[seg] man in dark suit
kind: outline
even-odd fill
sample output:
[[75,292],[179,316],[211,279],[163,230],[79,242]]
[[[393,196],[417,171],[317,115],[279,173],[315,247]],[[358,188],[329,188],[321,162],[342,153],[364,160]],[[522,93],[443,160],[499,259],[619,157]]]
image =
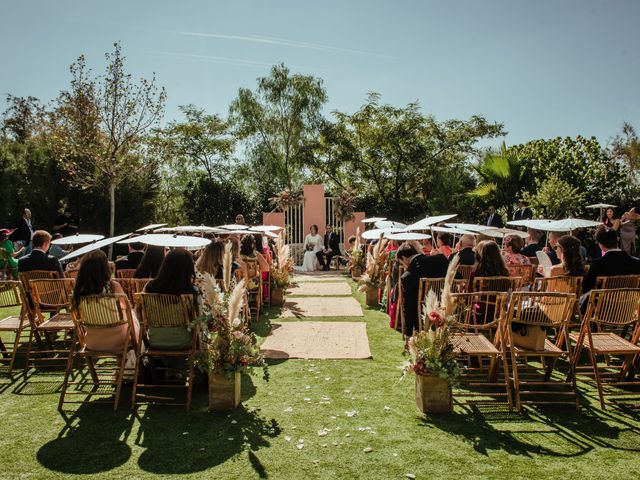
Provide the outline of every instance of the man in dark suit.
[[464,234],[460,239],[457,245],[458,252],[450,257],[451,262],[457,256],[459,259],[458,265],[474,265],[476,259],[474,250],[475,244],[475,239],[474,235],[468,234]]
[[599,228],[595,237],[598,244],[602,252],[602,257],[596,259],[592,262],[583,282],[583,295],[588,293],[595,287],[596,277],[626,275],[640,275],[640,259],[632,257],[618,247],[617,231],[604,228]]
[[493,227],[501,228],[504,226],[503,221],[500,215],[496,211],[495,206],[489,206],[488,211],[488,215],[486,225]]
[[144,255],[145,244],[138,242],[133,242],[128,244],[128,248],[129,254],[116,260],[115,263],[116,270],[135,269],[137,268],[141,260]]
[[521,200],[517,202],[517,209],[514,213],[513,218],[514,221],[521,220],[527,220],[533,218],[533,213],[531,209],[527,205],[524,201]]
[[407,336],[411,336],[418,326],[418,299],[420,278],[441,278],[446,276],[449,263],[448,259],[442,254],[432,255],[425,255],[419,252],[414,246],[409,243],[405,243],[399,247],[396,255],[398,260],[403,264],[406,269],[401,278],[402,286],[402,290],[404,298],[402,308],[405,323],[404,334]]
[[336,255],[340,255],[339,240],[338,236],[332,230],[332,225],[326,225],[324,238],[323,239],[323,244],[324,248],[316,253],[316,256],[319,262],[322,267],[323,271],[328,271],[331,263],[331,259]]
[[24,246],[27,249],[26,254],[29,250],[33,231],[31,220],[32,216],[31,212],[28,208],[24,208],[21,218],[16,222],[16,227],[11,236],[11,240],[16,243],[16,250]]
[[30,254],[22,257],[18,260],[18,268],[19,272],[24,272],[38,270],[54,271],[58,273],[59,277],[63,278],[63,271],[60,263],[57,258],[47,254],[49,249],[52,237],[49,233],[43,230],[35,231],[31,240],[32,244],[32,250]]

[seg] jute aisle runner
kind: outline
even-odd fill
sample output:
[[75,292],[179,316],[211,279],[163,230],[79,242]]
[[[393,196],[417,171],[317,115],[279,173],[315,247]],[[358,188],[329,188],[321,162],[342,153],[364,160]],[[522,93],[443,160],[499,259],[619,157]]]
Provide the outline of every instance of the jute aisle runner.
[[[266,358],[276,359],[291,358],[335,359],[363,359],[371,358],[365,322],[302,321],[273,322],[271,331],[260,348]],[[363,317],[361,305],[351,294],[351,288],[344,280],[344,276],[334,274],[302,275],[296,274],[295,279],[297,286],[290,289],[288,299],[282,307],[281,318],[297,318],[301,320],[316,317]]]

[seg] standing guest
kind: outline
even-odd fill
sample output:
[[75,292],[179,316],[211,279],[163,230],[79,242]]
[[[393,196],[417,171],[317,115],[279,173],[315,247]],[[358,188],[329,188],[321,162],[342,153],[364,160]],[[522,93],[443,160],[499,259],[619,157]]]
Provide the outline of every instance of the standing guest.
[[[223,279],[223,266],[225,245],[225,241],[213,239],[211,243],[207,245],[198,259],[195,265],[197,277],[203,277],[207,273],[211,275],[216,279]],[[232,262],[232,273],[235,265]]]
[[53,231],[60,234],[63,237],[70,236],[76,234],[78,229],[75,219],[73,218],[71,210],[67,208],[65,208],[64,212],[55,219],[53,226]]
[[33,233],[31,241],[32,249],[31,253],[22,257],[18,261],[18,268],[20,272],[24,272],[38,270],[54,271],[58,273],[59,277],[63,278],[63,271],[60,263],[58,259],[52,256],[47,253],[50,247],[52,236],[47,232],[43,230],[38,230]]
[[235,224],[240,225],[245,225],[245,223],[244,216],[241,214],[237,214],[235,218]]
[[448,260],[452,256],[453,252],[452,246],[453,238],[451,234],[445,232],[438,234],[436,242],[437,242],[437,248],[436,252],[444,255]]
[[615,231],[601,226],[597,231],[595,237],[597,243],[602,253],[602,257],[593,260],[583,282],[583,295],[589,292],[595,287],[596,277],[606,276],[629,275],[636,275],[640,274],[640,260],[631,256],[619,248],[617,235]]
[[507,266],[516,265],[530,265],[530,261],[529,258],[521,253],[524,246],[524,242],[522,238],[516,235],[506,235],[503,240],[503,246],[502,255]]
[[[111,279],[111,269],[106,255],[103,251],[98,249],[84,255],[78,273],[73,293],[73,305],[78,308],[83,297],[94,295],[124,294],[122,287],[116,280]],[[109,351],[122,348],[127,340],[127,325],[120,325],[111,328],[84,327],[86,344],[88,349],[98,351]],[[139,338],[139,324],[132,311],[134,338]],[[122,299],[121,307],[126,308],[126,302]]]
[[496,212],[496,208],[493,206],[489,206],[487,211],[488,215],[486,223],[487,226],[501,228],[504,226],[503,221],[500,215]]
[[560,260],[560,263],[552,267],[545,272],[545,276],[551,277],[556,276],[585,276],[585,265],[580,251],[581,243],[579,239],[570,235],[563,235],[557,240],[556,251],[557,255]]
[[0,231],[0,270],[5,270],[12,279],[18,279],[18,262],[16,259],[23,251],[26,247],[21,247],[18,251],[14,250],[14,244],[9,238],[9,236],[13,231],[5,228]]
[[449,263],[446,257],[441,254],[427,256],[423,254],[412,244],[407,242],[399,247],[396,254],[397,259],[402,263],[406,269],[401,278],[404,300],[402,305],[405,322],[405,329],[404,334],[409,338],[418,327],[418,299],[420,278],[442,278],[446,275]]
[[31,209],[25,208],[20,219],[19,219],[13,232],[11,238],[14,242],[15,250],[19,250],[23,247],[25,247],[24,254],[29,253],[31,248],[32,248],[31,241],[33,235],[32,216]]
[[536,257],[536,252],[542,250],[542,248],[540,245],[540,232],[534,229],[528,228],[527,231],[528,235],[525,246],[522,250],[522,254],[528,257]]
[[519,200],[517,203],[517,208],[513,216],[513,220],[516,221],[523,220],[527,220],[533,218],[533,213],[531,209],[527,205],[525,201]]
[[[60,245],[52,243],[49,250],[49,254],[59,259],[65,256],[70,253],[70,250],[68,251],[62,248]],[[56,233],[52,235],[52,240],[57,240],[63,238],[63,237],[60,233]]]
[[158,274],[165,256],[165,248],[161,246],[148,245],[133,276],[135,278],[155,278]]
[[560,264],[560,260],[556,253],[556,249],[558,241],[562,234],[557,232],[549,232],[548,236],[548,240],[549,246],[546,246],[543,250],[549,257],[551,261],[552,265],[556,265]]
[[340,254],[339,242],[339,238],[332,230],[332,226],[328,223],[325,228],[325,234],[323,238],[323,248],[315,254],[323,270],[328,272],[332,257]]
[[115,265],[116,270],[133,269],[137,269],[140,264],[143,257],[145,253],[145,244],[140,242],[133,242],[128,244],[128,255],[125,256],[116,260]]
[[467,265],[471,266],[475,264],[476,258],[474,250],[475,244],[475,236],[470,234],[465,234],[461,236],[461,237],[457,245],[457,249],[458,251],[456,255],[459,258],[458,265]]
[[619,230],[620,234],[620,242],[622,250],[633,256],[635,254],[636,246],[636,223],[640,218],[640,214],[636,213],[635,207],[624,213],[621,219],[621,225]]
[[610,206],[605,212],[605,217],[603,223],[606,228],[616,231],[620,228],[621,223],[620,219],[616,217],[615,210]]
[[[149,293],[179,295],[193,295],[195,304],[200,305],[199,291],[195,286],[195,269],[192,254],[184,249],[173,249],[165,256],[157,276],[146,285],[144,292]],[[191,346],[193,336],[187,327],[156,328],[150,327],[147,334],[149,344],[153,347],[163,349],[172,349],[179,350]],[[171,366],[169,357],[165,362]]]

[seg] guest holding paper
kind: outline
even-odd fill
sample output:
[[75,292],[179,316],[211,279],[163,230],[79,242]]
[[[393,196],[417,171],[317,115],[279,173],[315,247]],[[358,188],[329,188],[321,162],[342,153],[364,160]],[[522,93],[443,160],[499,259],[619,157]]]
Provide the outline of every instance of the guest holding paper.
[[585,266],[580,251],[581,243],[576,237],[569,235],[564,235],[558,239],[555,250],[559,259],[560,263],[544,270],[543,274],[547,277],[562,276],[584,276],[585,272]]

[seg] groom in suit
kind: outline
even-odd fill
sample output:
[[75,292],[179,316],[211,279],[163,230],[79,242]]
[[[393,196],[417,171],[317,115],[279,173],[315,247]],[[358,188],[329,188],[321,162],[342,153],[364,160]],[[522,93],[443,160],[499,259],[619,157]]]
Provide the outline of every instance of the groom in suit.
[[323,249],[317,252],[316,255],[323,271],[328,271],[333,256],[340,254],[338,234],[332,233],[332,225],[326,225],[324,238],[323,239]]

